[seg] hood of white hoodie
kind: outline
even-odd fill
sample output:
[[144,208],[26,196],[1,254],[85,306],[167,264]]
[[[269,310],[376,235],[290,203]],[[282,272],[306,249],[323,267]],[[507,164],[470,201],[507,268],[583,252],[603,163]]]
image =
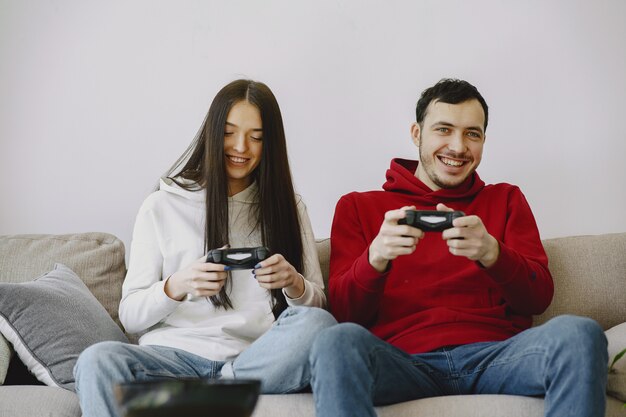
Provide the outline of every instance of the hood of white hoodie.
[[[206,191],[191,180],[183,179],[177,180],[182,183],[193,187],[192,189],[186,189],[181,187],[169,177],[160,178],[160,190],[175,194],[192,201],[200,202],[204,202],[206,198]],[[228,198],[228,201],[247,203],[255,203],[258,191],[258,187],[256,182],[252,182],[247,188],[236,194]]]

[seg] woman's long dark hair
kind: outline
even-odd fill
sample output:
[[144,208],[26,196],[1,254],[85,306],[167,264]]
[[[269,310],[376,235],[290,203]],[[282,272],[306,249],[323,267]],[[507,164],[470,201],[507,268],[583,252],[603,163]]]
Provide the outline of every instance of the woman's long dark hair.
[[[303,272],[303,249],[300,224],[291,174],[289,166],[285,135],[280,109],[274,95],[265,84],[249,80],[237,80],[228,84],[218,92],[193,142],[166,174],[180,186],[186,189],[196,189],[200,187],[206,189],[206,204],[205,251],[221,247],[229,242],[228,217],[228,182],[224,158],[224,134],[227,116],[233,105],[241,101],[247,101],[259,109],[262,121],[263,141],[261,161],[251,175],[258,185],[257,205],[252,214],[256,216],[257,224],[260,228],[263,244],[268,247],[271,253],[281,253],[298,272]],[[273,289],[271,293],[273,314],[277,317],[288,306],[281,289]],[[225,285],[218,294],[209,298],[215,307],[234,308],[227,292],[231,285]],[[179,179],[191,180],[194,184],[184,183]],[[182,167],[176,174],[171,175],[183,163]]]

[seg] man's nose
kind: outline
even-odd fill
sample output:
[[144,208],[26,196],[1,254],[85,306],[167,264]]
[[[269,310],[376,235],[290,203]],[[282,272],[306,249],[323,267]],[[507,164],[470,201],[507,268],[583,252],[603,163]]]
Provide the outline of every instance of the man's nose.
[[448,144],[448,149],[449,149],[454,152],[459,153],[464,153],[466,149],[466,147],[464,139],[462,132],[459,132],[452,135]]

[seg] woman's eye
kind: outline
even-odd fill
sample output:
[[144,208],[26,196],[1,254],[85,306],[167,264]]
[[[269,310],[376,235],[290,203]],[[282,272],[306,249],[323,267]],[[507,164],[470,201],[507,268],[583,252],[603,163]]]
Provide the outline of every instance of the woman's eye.
[[229,136],[233,134],[235,132],[224,132],[224,133],[225,136]]
[[263,139],[264,138],[260,137],[251,136],[251,139],[258,141],[262,141]]

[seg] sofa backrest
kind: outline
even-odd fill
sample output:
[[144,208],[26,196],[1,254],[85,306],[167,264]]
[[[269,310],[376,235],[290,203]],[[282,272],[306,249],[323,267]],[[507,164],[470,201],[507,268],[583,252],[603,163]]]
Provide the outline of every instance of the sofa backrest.
[[[626,233],[583,236],[548,239],[543,241],[549,260],[549,265],[555,283],[555,295],[551,305],[545,313],[535,318],[535,325],[540,324],[557,315],[574,314],[595,318],[605,330],[626,320]],[[24,235],[0,236],[0,282],[20,282],[30,280],[50,270],[56,262],[64,263],[78,274],[118,324],[118,307],[121,296],[121,286],[126,273],[124,244],[114,236],[104,233],[84,233],[67,235]],[[326,286],[328,289],[330,238],[318,240],[317,245],[320,263]]]
[[122,283],[126,272],[124,243],[112,235],[104,233],[82,233],[80,234],[54,235],[12,235],[0,236],[0,282],[20,282],[29,281],[51,270],[55,263],[62,263],[74,271],[85,283],[115,321],[121,327],[118,317],[118,308],[121,295]]
[[549,268],[553,276],[555,293],[551,306],[542,314],[534,319],[535,325],[540,324],[557,315],[572,314],[590,317],[596,320],[606,330],[618,324],[626,322],[626,233],[567,237],[543,240],[543,244],[549,259]]

